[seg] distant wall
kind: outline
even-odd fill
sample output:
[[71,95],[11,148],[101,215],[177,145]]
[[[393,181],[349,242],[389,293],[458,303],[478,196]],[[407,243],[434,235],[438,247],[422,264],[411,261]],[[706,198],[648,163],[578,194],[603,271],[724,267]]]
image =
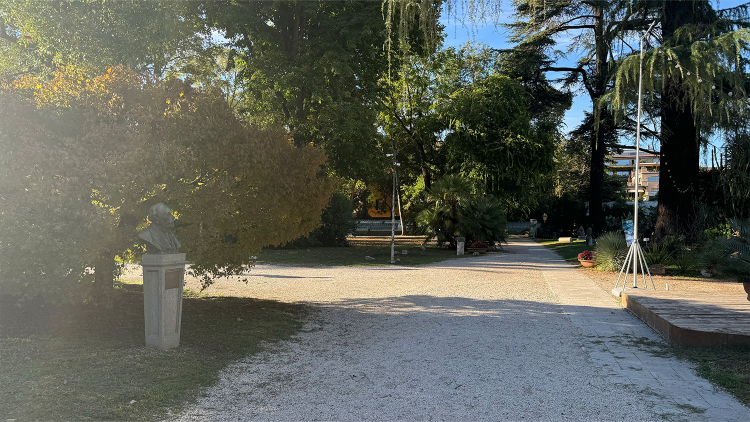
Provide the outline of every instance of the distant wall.
[[519,222],[508,222],[506,228],[507,232],[512,235],[515,234],[519,234],[524,231],[528,231],[530,228],[530,221],[521,221]]

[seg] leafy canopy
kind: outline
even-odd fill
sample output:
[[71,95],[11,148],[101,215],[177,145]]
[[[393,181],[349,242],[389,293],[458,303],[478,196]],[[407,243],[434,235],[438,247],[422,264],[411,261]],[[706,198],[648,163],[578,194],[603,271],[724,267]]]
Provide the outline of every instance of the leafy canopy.
[[0,73],[50,75],[60,64],[82,66],[101,72],[111,66],[122,64],[142,72],[161,74],[182,54],[200,49],[207,32],[201,20],[200,2],[183,1],[91,0],[58,1],[46,0],[5,0],[0,5],[0,54]]
[[294,147],[285,133],[258,129],[240,122],[223,97],[211,91],[200,91],[179,80],[163,81],[149,80],[119,66],[101,75],[90,76],[76,67],[61,68],[48,83],[29,76],[3,85],[0,113],[0,176],[5,181],[0,188],[0,232],[4,233],[0,248],[0,281],[4,292],[31,297],[39,294],[50,300],[88,300],[96,295],[95,273],[101,281],[116,256],[139,255],[137,231],[145,226],[148,207],[162,201],[172,208],[181,224],[176,233],[197,275],[234,273],[250,263],[262,246],[288,242],[315,229],[333,188],[332,180],[319,175],[326,158],[321,150],[312,146]]

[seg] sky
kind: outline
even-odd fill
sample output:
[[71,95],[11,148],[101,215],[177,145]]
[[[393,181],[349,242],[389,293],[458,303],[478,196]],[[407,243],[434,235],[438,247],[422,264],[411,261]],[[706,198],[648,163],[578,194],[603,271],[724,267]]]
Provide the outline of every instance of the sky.
[[[444,12],[440,22],[445,26],[446,36],[444,42],[445,47],[458,47],[469,42],[485,44],[490,47],[500,49],[513,47],[508,42],[509,35],[503,27],[496,27],[493,21],[489,20],[472,28],[469,24],[448,17]],[[584,110],[591,112],[593,107],[587,95],[582,95],[574,98],[572,108],[566,112],[564,119],[565,131],[572,131],[583,120]],[[497,23],[512,22],[512,9],[510,0],[504,0]],[[750,0],[712,0],[715,8],[722,9],[734,7],[746,3]],[[562,61],[557,64],[561,66],[573,65],[572,61]],[[717,139],[710,140],[713,145],[719,146],[723,143]],[[704,157],[701,165],[709,165],[708,159]]]

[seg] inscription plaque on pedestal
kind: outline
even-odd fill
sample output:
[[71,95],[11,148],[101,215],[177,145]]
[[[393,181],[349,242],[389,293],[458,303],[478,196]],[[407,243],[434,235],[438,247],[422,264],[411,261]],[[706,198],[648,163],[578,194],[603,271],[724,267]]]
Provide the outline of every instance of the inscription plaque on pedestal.
[[178,269],[171,270],[165,270],[165,285],[164,289],[166,290],[171,289],[175,289],[180,287],[184,270]]

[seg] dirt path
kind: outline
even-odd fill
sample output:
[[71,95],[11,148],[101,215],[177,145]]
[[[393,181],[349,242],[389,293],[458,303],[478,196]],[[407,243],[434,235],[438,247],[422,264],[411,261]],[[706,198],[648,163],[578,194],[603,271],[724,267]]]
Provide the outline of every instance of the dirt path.
[[226,280],[218,282],[208,292],[308,303],[316,310],[295,341],[274,345],[266,352],[228,367],[219,383],[180,416],[179,420],[616,420],[705,419],[699,409],[694,412],[635,385],[623,382],[591,357],[591,346],[599,342],[573,322],[546,280],[551,271],[568,269],[569,265],[548,256],[541,264],[535,257],[540,246],[528,241],[512,240],[507,253],[427,265],[415,268],[367,267],[259,267],[250,272],[248,285]]

